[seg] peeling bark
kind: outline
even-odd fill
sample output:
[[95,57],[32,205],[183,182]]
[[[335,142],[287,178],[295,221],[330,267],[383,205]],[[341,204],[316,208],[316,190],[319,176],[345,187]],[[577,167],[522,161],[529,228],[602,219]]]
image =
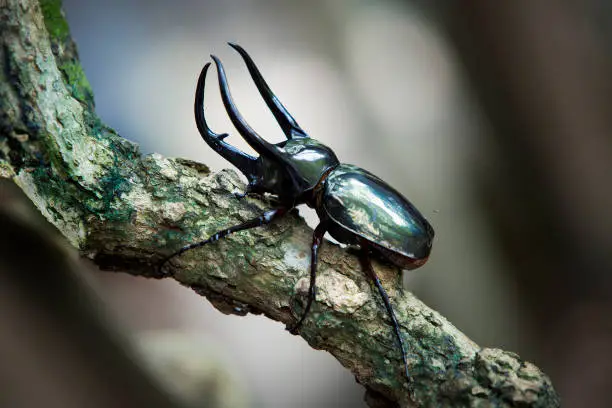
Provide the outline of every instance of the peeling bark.
[[[0,12],[0,29],[2,33],[0,84],[0,177],[13,179],[43,214],[79,251],[104,269],[157,278],[170,277],[207,298],[217,309],[227,314],[261,313],[285,324],[293,323],[306,303],[309,274],[309,250],[312,232],[295,212],[266,227],[236,234],[215,244],[188,252],[170,263],[167,276],[156,268],[161,258],[186,243],[201,240],[220,229],[253,218],[269,207],[263,201],[252,199],[237,200],[232,193],[245,189],[235,172],[227,170],[212,174],[204,165],[190,161],[140,153],[137,145],[124,139],[100,122],[94,111],[93,94],[83,72],[58,0],[8,0]],[[413,381],[407,384],[396,339],[381,300],[360,269],[358,259],[348,251],[326,241],[321,249],[317,301],[300,334],[313,348],[328,350],[367,388],[367,401],[373,406],[438,406],[553,407],[560,403],[549,379],[537,367],[512,353],[494,349],[482,349],[436,312],[429,308],[410,293],[402,290],[397,268],[373,263],[392,299],[408,350],[408,359]]]

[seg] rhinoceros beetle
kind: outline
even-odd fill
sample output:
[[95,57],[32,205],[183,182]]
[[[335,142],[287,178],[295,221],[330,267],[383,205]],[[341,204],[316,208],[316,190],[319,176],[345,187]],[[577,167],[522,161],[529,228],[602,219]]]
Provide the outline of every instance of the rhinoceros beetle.
[[400,268],[413,269],[425,264],[430,254],[434,232],[430,224],[408,200],[378,177],[354,165],[342,164],[330,148],[308,136],[271,90],[253,61],[244,49],[237,44],[229,43],[242,57],[259,92],[288,140],[275,144],[269,143],[253,130],[242,117],[232,99],[223,66],[217,57],[211,56],[216,65],[223,104],[233,124],[243,138],[260,156],[254,157],[225,142],[228,133],[218,134],[210,129],[206,121],[203,106],[206,74],[211,63],[205,64],[198,79],[194,108],[197,127],[203,139],[209,146],[241,171],[248,180],[246,191],[238,196],[271,194],[277,198],[278,206],[253,219],[217,232],[204,241],[187,245],[163,259],[160,268],[170,259],[187,251],[216,241],[232,233],[265,225],[282,216],[299,204],[305,204],[315,209],[320,220],[314,231],[312,239],[309,296],[301,317],[289,330],[295,335],[308,315],[314,300],[318,251],[326,232],[339,242],[358,247],[363,267],[378,289],[391,320],[399,343],[407,378],[410,379],[404,342],[389,298],[370,262],[370,253],[376,253]]

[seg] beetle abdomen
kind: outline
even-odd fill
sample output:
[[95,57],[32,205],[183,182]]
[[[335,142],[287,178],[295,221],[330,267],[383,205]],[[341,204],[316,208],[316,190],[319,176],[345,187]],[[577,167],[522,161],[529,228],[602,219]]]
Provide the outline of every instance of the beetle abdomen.
[[326,179],[322,200],[323,210],[329,218],[343,228],[368,241],[394,263],[404,267],[419,266],[429,255],[434,232],[430,224],[410,202],[398,192],[379,178],[363,169],[353,165],[341,164],[332,171]]

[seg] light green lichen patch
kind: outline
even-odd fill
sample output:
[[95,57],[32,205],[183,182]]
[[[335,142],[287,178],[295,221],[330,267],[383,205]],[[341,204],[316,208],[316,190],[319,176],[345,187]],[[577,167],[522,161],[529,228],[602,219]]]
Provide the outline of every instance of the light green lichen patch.
[[227,195],[215,194],[210,197],[211,200],[213,204],[217,207],[221,209],[226,210],[230,208],[232,204],[231,204],[230,200],[234,198]]
[[224,169],[219,172],[213,175],[214,180],[219,186],[221,188],[228,192],[242,192],[245,186],[238,175],[234,170],[228,169]]
[[35,204],[46,219],[57,227],[74,247],[80,247],[85,242],[86,234],[86,230],[76,206],[72,206],[70,201],[57,196],[56,194],[48,194],[48,190],[41,190],[36,188],[40,181],[34,179],[34,173],[23,171],[13,178],[16,184],[21,188],[31,201]]
[[197,162],[183,158],[174,158],[173,160],[180,165],[191,169],[195,170],[200,177],[202,177],[210,174],[210,169],[204,163]]
[[[479,349],[478,345],[462,333],[444,317],[434,310],[428,309],[425,317],[420,313],[422,302],[410,292],[404,292],[404,299],[398,312],[407,317],[401,320],[406,321],[406,327],[413,327],[412,324],[418,324],[422,329],[422,335],[429,337],[427,338],[437,339],[445,343],[449,343],[448,347],[464,351],[464,357],[472,358]],[[413,315],[413,311],[420,311],[417,315]],[[442,332],[446,336],[440,336]],[[432,320],[436,324],[431,324]]]
[[160,206],[161,214],[164,220],[171,222],[176,222],[180,221],[184,217],[186,213],[185,204],[181,202],[165,202]]
[[294,243],[286,242],[281,242],[281,247],[283,251],[283,261],[289,268],[289,272],[294,272],[300,274],[308,272],[310,267],[310,257],[305,251],[298,248]]
[[[534,376],[530,379],[520,375],[520,372],[524,370],[533,372],[537,370],[531,363],[520,361],[514,353],[510,353],[497,349],[484,349],[477,355],[475,366],[481,380],[485,384],[496,389],[504,390],[508,390],[508,396],[511,395],[514,402],[533,403],[541,392],[542,385],[541,376]],[[516,393],[516,388],[522,391]]]
[[134,186],[130,191],[126,193],[123,197],[124,200],[131,203],[133,207],[136,212],[136,222],[140,221],[144,222],[148,217],[144,211],[154,208],[154,206],[151,195],[141,186]]
[[[47,160],[53,164],[55,170],[71,176],[87,189],[100,195],[101,188],[97,179],[113,164],[113,155],[104,144],[96,143],[95,139],[89,136],[89,130],[85,125],[83,106],[68,93],[61,74],[56,65],[56,60],[50,49],[49,41],[44,31],[35,29],[43,24],[39,15],[24,13],[22,24],[19,29],[26,31],[22,35],[29,36],[30,42],[18,42],[8,55],[15,69],[13,74],[18,82],[23,94],[29,95],[28,101],[32,109],[27,110],[34,116],[26,120],[36,124],[33,128],[41,129],[39,136],[43,143]],[[31,60],[37,69],[32,69],[32,64],[23,64],[22,59]],[[49,3],[48,7],[57,5]],[[37,43],[38,49],[32,45]]]
[[363,292],[357,284],[351,279],[339,273],[333,269],[326,269],[320,273],[317,279],[317,283],[318,291],[317,295],[318,301],[322,302],[337,311],[343,313],[352,314],[366,303],[370,297],[367,293]]
[[4,178],[8,179],[12,178],[16,175],[15,174],[11,166],[6,162],[2,160],[0,160],[0,178]]
[[[70,35],[70,30],[63,11],[61,0],[39,0],[42,14],[42,22],[51,44],[51,49],[57,60],[57,65],[64,76],[66,85],[71,90],[72,96],[87,104],[93,116],[93,93],[88,81],[78,60],[76,45]],[[38,13],[34,13],[37,18]]]
[[516,354],[497,349],[483,349],[478,354],[475,360],[475,369],[480,382],[489,388],[496,390],[496,396],[501,399],[510,402],[515,406],[539,406],[538,401],[544,397],[549,398],[552,391],[552,386],[546,377],[531,363],[520,360]]
[[166,178],[170,181],[176,180],[178,176],[178,172],[176,169],[176,165],[169,159],[164,157],[157,153],[153,153],[147,157],[157,165],[159,174]]
[[[98,183],[99,178],[115,165],[115,158],[111,150],[101,142],[89,136],[88,131],[83,124],[83,107],[68,94],[56,71],[55,73],[49,73],[41,78],[47,85],[44,90],[40,92],[39,98],[44,99],[39,105],[48,132],[53,134],[53,139],[57,143],[58,151],[64,165],[67,169],[68,173],[73,175],[85,186],[91,191],[100,193],[100,187]],[[56,90],[52,89],[53,83]]]

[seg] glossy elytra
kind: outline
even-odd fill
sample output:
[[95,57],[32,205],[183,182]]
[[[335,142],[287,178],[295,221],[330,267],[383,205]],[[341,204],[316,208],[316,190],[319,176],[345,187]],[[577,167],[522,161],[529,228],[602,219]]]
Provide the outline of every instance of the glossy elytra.
[[192,249],[214,242],[232,233],[264,225],[280,217],[299,204],[306,204],[316,210],[320,221],[314,231],[312,239],[309,296],[302,315],[289,330],[295,334],[304,322],[315,298],[315,286],[318,251],[326,232],[341,243],[359,246],[363,267],[378,289],[391,320],[399,343],[407,378],[410,379],[404,342],[388,296],[372,267],[370,260],[371,253],[376,253],[401,268],[414,269],[424,264],[430,254],[434,232],[430,224],[406,198],[378,177],[356,166],[340,163],[333,151],[328,147],[307,135],[272,92],[251,58],[241,46],[229,43],[243,58],[260,94],[278,122],[288,140],[275,144],[269,143],[253,130],[242,117],[233,102],[222,63],[215,56],[211,56],[216,65],[222,99],[228,115],[241,136],[260,156],[254,157],[239,150],[225,141],[228,133],[218,134],[213,132],[206,123],[203,104],[206,76],[210,63],[203,67],[198,80],[194,104],[196,125],[205,142],[242,172],[248,180],[246,192],[238,197],[250,194],[260,195],[266,193],[276,196],[278,206],[249,221],[217,232],[206,240],[185,246],[162,260],[161,267],[172,258]]

